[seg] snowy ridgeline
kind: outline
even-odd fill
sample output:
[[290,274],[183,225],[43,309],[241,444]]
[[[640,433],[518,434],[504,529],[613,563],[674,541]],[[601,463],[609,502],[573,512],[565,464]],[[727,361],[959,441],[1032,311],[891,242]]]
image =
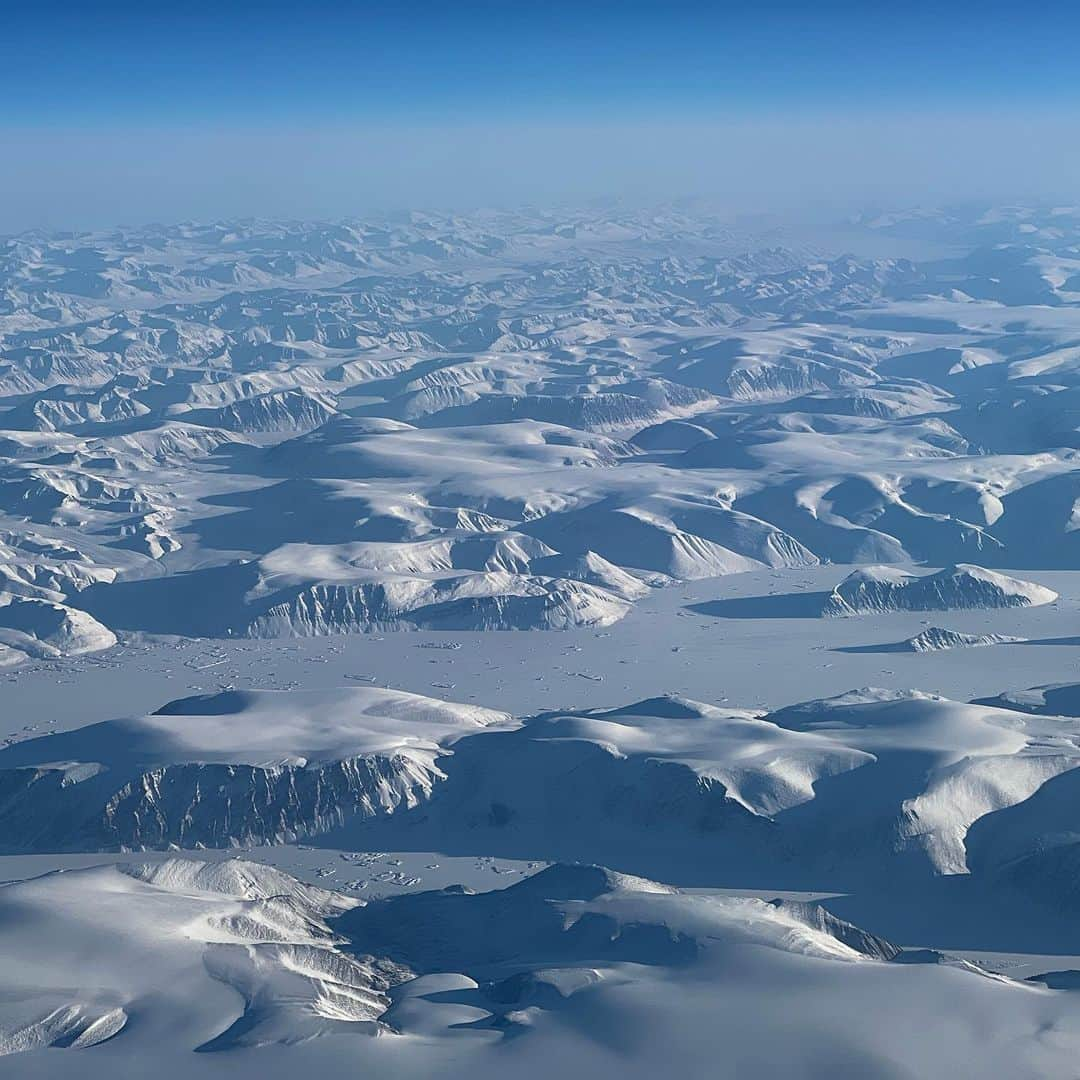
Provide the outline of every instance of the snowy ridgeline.
[[[0,259],[0,667],[13,729],[0,753],[0,853],[14,880],[0,884],[0,1061],[32,1080],[74,1068],[94,1079],[337,1075],[535,1080],[565,1077],[1074,1077],[1080,1048],[1079,945],[1069,927],[1080,899],[1080,684],[1067,682],[1071,637],[1035,637],[1074,618],[1066,572],[1080,566],[1080,212],[1012,208],[862,218],[807,245],[774,228],[758,237],[695,210],[507,212],[326,224],[240,222],[7,238]],[[542,639],[548,650],[606,650],[605,675],[621,662],[605,629],[622,619],[673,660],[646,686],[620,694],[610,673],[583,707],[517,715],[493,707],[516,673],[490,649],[481,672],[455,666],[457,703],[372,686],[275,692],[228,689],[231,669],[197,669],[209,693],[42,737],[36,708],[78,723],[93,658],[144,634],[233,640],[254,664],[284,653],[264,639],[409,631],[572,631]],[[226,851],[271,844],[295,871],[317,844],[359,865],[370,855],[515,860],[537,872],[505,889],[413,891],[419,878],[344,882],[336,893]],[[908,685],[902,664],[959,698],[1034,681],[1047,684],[970,702],[907,689],[836,690],[867,681]],[[755,702],[835,695],[781,707],[728,707],[721,683],[746,658]],[[629,701],[716,657],[715,689]],[[788,695],[769,671],[789,662],[818,681]],[[709,580],[759,570],[762,596]],[[950,954],[961,943],[998,968],[1025,976],[1007,979]],[[986,680],[1022,654],[1040,676]],[[328,649],[372,650],[369,672],[388,656],[363,638]],[[110,853],[128,861],[34,875]],[[894,667],[841,655],[904,652]],[[890,627],[883,646],[843,636]],[[533,700],[563,701],[553,678]],[[945,258],[922,243],[929,231],[951,250]],[[300,670],[303,687],[333,682]]]
[[[530,859],[569,859],[606,863],[674,881],[768,875],[777,887],[801,888],[825,869],[834,888],[862,880],[957,874],[998,875],[1027,857],[1047,864],[1071,848],[1080,820],[1060,813],[1080,783],[1080,720],[1001,702],[968,704],[914,691],[862,690],[765,714],[663,697],[612,710],[546,713],[520,720],[476,706],[451,704],[398,691],[364,687],[330,692],[228,692],[174,702],[155,713],[22,741],[0,751],[0,846],[8,851],[109,850],[285,843],[316,835],[393,851],[395,843]],[[1080,877],[1059,887],[1080,893]]]
[[[892,890],[956,875],[1070,906],[1080,901],[1079,822],[1080,688],[1060,684],[970,705],[916,692],[862,690],[761,715],[664,696],[618,709],[543,714],[526,719],[389,690],[230,692],[174,701],[153,714],[28,741],[0,752],[0,837],[24,847],[220,846],[324,835],[330,844],[371,851],[402,841],[418,850],[493,852],[554,864],[491,893],[461,887],[367,899],[318,888],[260,862],[173,857],[46,874],[0,887],[0,1055],[14,1055],[27,1076],[49,1075],[72,1051],[93,1078],[152,1066],[168,1078],[211,1073],[220,1053],[240,1075],[351,1065],[409,1075],[485,1076],[508,1067],[497,1047],[512,1049],[514,1075],[541,1078],[555,1061],[609,1075],[648,1077],[673,1057],[686,1075],[742,1076],[768,1065],[797,1076],[831,1056],[873,1077],[908,1068],[922,1075],[1068,1075],[1080,1029],[1080,1001],[1043,987],[1065,985],[1075,972],[1047,968],[1035,981],[1015,981],[938,950],[906,949],[811,902],[687,892],[654,879],[713,885],[766,873],[776,888],[805,888],[826,878],[839,889],[875,885]],[[948,1035],[928,1037],[944,1011],[950,1016]],[[1062,1035],[1050,1044],[1038,1037],[1050,1024]],[[1005,1041],[984,1039],[987,1022]],[[647,1015],[649,1040],[636,1030]]]
[[939,611],[1028,607],[1051,603],[1059,598],[1055,592],[1042,586],[970,565],[959,565],[931,574],[920,576],[887,567],[875,567],[855,571],[839,583],[823,604],[822,614],[838,616],[899,611]]
[[936,627],[932,627],[904,641],[903,645],[912,652],[936,652],[959,648],[982,647],[1000,644],[1021,643],[1027,639],[1015,636],[1000,634],[972,634]]
[[[1007,208],[979,214],[893,215],[821,230],[815,250],[784,242],[782,228],[758,237],[701,211],[530,211],[316,224],[241,222],[8,238],[0,276],[0,665],[65,656],[134,632],[266,638],[408,629],[541,630],[610,626],[654,586],[766,568],[807,568],[821,563],[987,567],[989,571],[1065,569],[1078,565],[1076,453],[1080,426],[1075,212]],[[880,574],[829,608],[940,609],[1038,599],[973,569],[967,580],[901,590]],[[957,252],[949,258],[863,257],[844,249],[908,248],[932,226]],[[61,606],[38,610],[8,602],[15,598]]]
[[[256,862],[210,863],[173,859],[163,863],[108,866],[40,877],[0,889],[0,938],[6,962],[0,975],[0,1055],[52,1048],[54,1054],[93,1049],[78,1066],[100,1076],[126,1061],[153,1061],[155,1070],[170,1077],[197,1066],[190,1052],[229,1053],[230,1070],[266,1069],[268,1049],[285,1043],[284,1056],[268,1059],[273,1071],[348,1058],[353,1067],[384,1065],[413,1076],[432,1068],[460,1078],[506,1068],[490,1051],[515,1034],[514,1076],[549,1076],[551,1060],[588,1060],[593,1069],[641,1077],[653,1074],[663,1058],[694,1075],[712,1059],[736,1062],[719,1073],[733,1076],[764,1053],[787,1072],[802,1072],[827,1051],[847,1062],[907,1061],[939,1075],[943,1062],[1026,1073],[1038,1064],[1059,1070],[1071,1060],[1067,1044],[1038,1048],[1032,1033],[1048,1023],[1075,1029],[1080,1013],[1046,994],[938,953],[908,952],[809,903],[681,894],[667,886],[585,865],[554,865],[509,888],[481,894],[460,887],[364,903],[308,886]],[[610,1022],[628,1009],[647,1013],[651,1037],[643,1042],[632,1024]],[[931,1046],[920,1036],[948,1006],[950,1035]],[[70,957],[77,953],[94,978],[73,989]],[[999,1047],[978,1036],[987,1018],[1007,1037]],[[62,1068],[67,1062],[47,1055],[19,1059]],[[887,1008],[894,1022],[882,1033],[873,1020]],[[670,1040],[680,1031],[694,1034],[674,1051]],[[788,1018],[778,1039],[773,1019],[779,1010]]]

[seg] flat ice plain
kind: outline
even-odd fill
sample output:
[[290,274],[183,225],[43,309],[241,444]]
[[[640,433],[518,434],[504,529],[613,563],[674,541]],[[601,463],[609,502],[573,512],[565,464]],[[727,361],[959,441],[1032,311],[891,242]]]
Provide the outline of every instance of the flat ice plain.
[[1080,277],[1080,210],[1011,208],[879,214],[828,228],[730,224],[702,210],[499,212],[338,223],[235,222],[6,238],[0,271],[0,1062],[15,1077],[288,1077],[313,1068],[406,1077],[688,1076],[1071,1077],[1080,1047]]

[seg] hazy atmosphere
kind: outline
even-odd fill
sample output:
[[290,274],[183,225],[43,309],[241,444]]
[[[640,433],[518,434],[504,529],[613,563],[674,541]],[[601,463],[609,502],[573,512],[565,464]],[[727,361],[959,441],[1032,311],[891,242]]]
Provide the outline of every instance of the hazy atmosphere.
[[10,232],[45,225],[61,228],[227,216],[338,217],[424,205],[443,209],[599,198],[657,201],[690,197],[714,200],[723,210],[787,212],[881,201],[1066,200],[1080,177],[1080,79],[1072,52],[1080,21],[1073,5],[910,4],[899,10],[850,3],[743,5],[630,3],[586,4],[271,4],[184,5],[182,10],[134,4],[24,6],[6,13],[0,139],[7,164],[0,175],[0,228]]
[[1078,16],[1066,5],[624,4],[52,4],[5,11],[0,41],[0,1072],[6,1080],[294,1080],[298,1077],[477,1080],[1076,1080],[1080,1058],[1080,180]]

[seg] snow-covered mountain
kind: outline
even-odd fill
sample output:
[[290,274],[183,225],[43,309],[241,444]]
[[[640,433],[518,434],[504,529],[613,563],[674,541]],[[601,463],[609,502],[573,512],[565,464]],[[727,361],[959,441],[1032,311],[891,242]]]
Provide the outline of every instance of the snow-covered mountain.
[[[811,904],[689,894],[590,865],[555,865],[505,890],[483,893],[451,889],[361,904],[249,862],[204,863],[174,859],[162,864],[101,867],[39,878],[0,889],[5,965],[0,980],[0,1054],[17,1054],[33,1076],[36,1060],[64,1069],[67,1055],[85,1050],[88,1068],[124,1069],[124,1062],[151,1056],[164,1076],[193,1068],[214,1070],[220,1054],[235,1069],[325,1068],[337,1060],[414,1075],[434,1067],[454,1077],[492,1074],[512,1052],[515,1076],[544,1077],[554,1062],[588,1061],[591,1070],[640,1077],[654,1075],[677,1038],[694,1036],[678,1053],[686,1069],[733,1077],[766,1058],[790,1075],[814,1069],[824,1054],[872,1072],[909,1067],[937,1076],[944,1067],[1025,1075],[1069,1068],[1071,1038],[1080,1019],[1072,997],[990,974],[971,964],[909,953]],[[927,1038],[943,1010],[951,1017],[948,1040]],[[648,1021],[648,1037],[614,1018],[628,1014]],[[990,1046],[981,1032],[988,1017],[1003,1038]],[[1050,1023],[1062,1036],[1043,1046],[1036,1033]],[[74,951],[86,959],[83,977],[66,967]],[[885,1010],[893,1019],[883,1033],[874,1022]],[[783,1038],[776,1037],[776,1012],[784,1014]]]
[[0,239],[0,716],[0,1061],[31,1080],[75,1069],[92,1080],[332,1076],[461,1077],[1073,1077],[1080,1048],[1080,689],[1080,212],[1063,206],[874,212],[831,225],[728,220],[699,205],[401,214],[336,222],[242,220],[63,233],[40,230]]
[[[532,566],[537,557],[599,558],[650,583],[820,562],[973,564],[993,570],[1073,567],[1077,376],[1072,217],[1056,212],[1045,230],[1027,218],[942,216],[943,227],[970,244],[969,254],[917,261],[827,251],[777,248],[701,214],[506,213],[327,224],[251,222],[6,239],[0,279],[0,523],[27,581],[45,561],[24,550],[42,538],[80,550],[81,576],[57,583],[55,601],[84,607],[76,593],[93,577],[85,609],[113,631],[155,630],[160,575],[199,573],[184,589],[222,588],[226,568],[269,557],[286,544],[310,544],[273,601],[238,611],[251,584],[241,572],[205,632],[304,635],[394,627],[556,628],[610,623],[626,611],[626,590]],[[535,538],[508,561],[471,543],[489,531]],[[345,573],[357,544],[370,546],[356,573]],[[858,224],[880,247],[881,218]],[[446,553],[425,563],[411,544]],[[123,600],[105,599],[110,584],[122,585]]]
[[336,692],[232,692],[175,701],[149,716],[113,721],[0,749],[1,848],[82,850],[225,846],[256,842],[283,843],[321,832],[352,818],[384,814],[425,801],[444,774],[439,761],[456,739],[476,728],[510,719],[495,711],[371,687],[358,687]]
[[837,585],[825,602],[822,614],[835,616],[852,615],[869,612],[957,610],[976,608],[1017,608],[1052,603],[1058,595],[1046,587],[969,565],[960,564],[933,574],[918,576],[886,567],[873,567],[855,571]]

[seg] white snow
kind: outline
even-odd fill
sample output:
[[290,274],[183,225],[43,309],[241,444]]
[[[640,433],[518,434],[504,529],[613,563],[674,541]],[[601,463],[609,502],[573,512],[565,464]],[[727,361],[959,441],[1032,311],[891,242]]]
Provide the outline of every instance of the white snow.
[[[359,1075],[420,1077],[1072,1077],[1080,1048],[1080,1007],[1072,990],[1080,963],[1080,715],[1077,568],[1080,564],[1080,213],[1074,208],[883,209],[833,225],[726,218],[696,204],[404,213],[338,222],[223,221],[8,236],[0,260],[0,715],[0,1049],[9,1072],[32,1079],[75,1068],[92,1080]],[[495,891],[429,890],[433,879],[465,861]],[[385,872],[349,882],[337,870],[379,859]],[[1056,974],[1036,986],[982,971],[971,959],[1007,974]],[[86,865],[134,849],[155,851],[128,865]],[[192,855],[253,846],[245,861]]]

